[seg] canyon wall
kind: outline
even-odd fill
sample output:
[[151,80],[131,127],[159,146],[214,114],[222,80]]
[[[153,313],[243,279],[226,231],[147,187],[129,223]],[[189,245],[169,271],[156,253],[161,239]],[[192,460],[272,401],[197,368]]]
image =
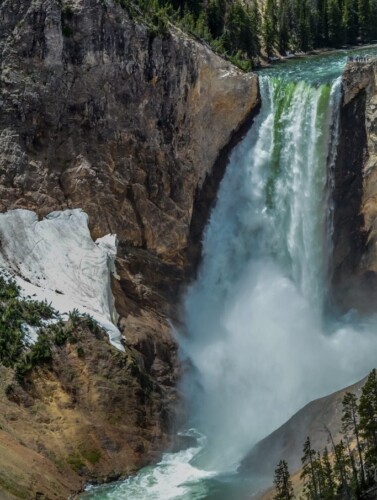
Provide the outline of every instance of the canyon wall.
[[[116,268],[119,279],[113,279],[112,287],[121,331],[125,339],[126,353],[115,353],[104,338],[86,338],[91,355],[87,362],[77,359],[75,352],[55,352],[57,366],[66,362],[70,376],[42,371],[34,374],[31,381],[32,393],[11,389],[9,369],[4,374],[0,397],[4,411],[0,416],[0,444],[6,452],[4,460],[12,464],[0,478],[0,488],[17,498],[17,492],[9,493],[9,484],[19,484],[20,490],[49,495],[45,482],[41,481],[38,467],[28,469],[19,457],[23,448],[35,456],[35,463],[48,463],[49,471],[59,484],[52,498],[62,498],[81,487],[86,480],[112,478],[128,473],[157,458],[162,449],[170,444],[177,403],[176,383],[178,375],[177,348],[171,332],[170,320],[178,318],[176,307],[182,285],[192,276],[199,256],[201,235],[226,164],[227,153],[248,126],[259,104],[257,76],[240,71],[174,27],[160,33],[136,19],[130,19],[128,12],[114,0],[3,0],[0,8],[0,211],[22,208],[34,210],[40,218],[55,210],[82,208],[88,215],[92,239],[114,232],[119,240]],[[94,461],[77,447],[89,432],[97,454]],[[43,417],[38,416],[38,404],[43,406]],[[59,435],[59,444],[50,436]]]
[[334,303],[341,311],[356,309],[362,312],[375,312],[377,297],[377,80],[377,60],[366,63],[351,62],[347,65],[343,78],[343,95],[340,122],[340,133],[337,159],[334,171],[334,198],[333,271],[332,279]]

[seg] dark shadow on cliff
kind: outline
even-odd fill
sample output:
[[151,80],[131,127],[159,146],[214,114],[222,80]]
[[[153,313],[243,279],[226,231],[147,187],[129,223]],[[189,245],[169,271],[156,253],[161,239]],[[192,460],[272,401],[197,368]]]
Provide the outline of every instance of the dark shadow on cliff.
[[202,253],[202,238],[211,213],[216,203],[218,190],[225,173],[232,151],[244,138],[252,126],[255,118],[259,112],[261,107],[261,102],[259,102],[239,128],[233,132],[232,136],[228,144],[221,149],[213,167],[211,174],[206,176],[202,186],[197,188],[194,202],[187,250],[186,255],[186,267],[185,272],[188,279],[195,279],[201,261]]
[[367,153],[367,135],[365,123],[366,117],[366,93],[363,89],[348,103],[342,107],[340,122],[340,133],[337,158],[334,173],[334,190],[333,194],[334,206],[334,222],[332,268],[332,306],[341,313],[353,308],[363,311],[368,311],[371,300],[375,302],[377,290],[375,277],[371,277],[369,273],[360,273],[360,263],[364,254],[368,236],[364,229],[364,217],[361,212],[363,192],[363,166],[365,162]]

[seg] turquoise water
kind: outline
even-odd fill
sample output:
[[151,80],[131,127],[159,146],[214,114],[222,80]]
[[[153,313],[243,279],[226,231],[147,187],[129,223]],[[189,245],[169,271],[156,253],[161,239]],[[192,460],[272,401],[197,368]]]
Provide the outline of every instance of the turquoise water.
[[343,50],[300,58],[285,59],[284,62],[275,64],[269,68],[258,71],[258,75],[276,75],[280,78],[292,81],[305,81],[314,85],[330,83],[341,75],[345,66],[348,57],[365,56],[372,58],[377,56],[377,46],[369,46],[371,47],[360,48],[349,50]]
[[377,48],[365,48],[288,61],[259,72],[262,101],[262,108],[251,130],[233,153],[204,237],[203,261],[197,281],[190,289],[184,303],[185,317],[188,336],[179,336],[182,358],[189,358],[194,370],[182,384],[191,409],[189,434],[197,437],[197,447],[164,456],[159,464],[145,468],[136,476],[114,484],[90,489],[83,497],[91,499],[164,500],[181,499],[244,500],[262,487],[259,479],[237,475],[237,466],[253,445],[280,425],[308,401],[354,382],[372,368],[377,355],[376,322],[366,326],[339,321],[330,334],[324,315],[331,237],[331,222],[328,166],[335,160],[341,90],[340,77],[348,56],[377,54]]

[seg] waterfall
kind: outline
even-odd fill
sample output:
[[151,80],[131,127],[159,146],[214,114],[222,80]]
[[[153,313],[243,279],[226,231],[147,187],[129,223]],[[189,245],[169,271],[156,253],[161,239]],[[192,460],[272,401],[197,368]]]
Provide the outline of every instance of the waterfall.
[[331,121],[331,140],[328,160],[327,161],[327,185],[326,189],[327,193],[326,205],[327,211],[326,240],[327,261],[326,264],[326,286],[324,300],[331,301],[331,294],[330,285],[332,281],[332,264],[331,260],[333,253],[334,220],[335,208],[333,199],[333,195],[335,187],[335,168],[337,156],[337,151],[339,142],[340,124],[340,112],[342,92],[341,87],[342,80],[339,76],[333,86],[331,97],[332,97],[332,101],[331,105],[333,114]]
[[177,333],[182,358],[191,366],[182,383],[190,413],[188,421],[189,435],[199,436],[197,447],[174,454],[166,453],[156,466],[144,468],[138,475],[115,485],[96,489],[88,493],[88,498],[102,500],[106,498],[142,500],[246,499],[264,485],[253,477],[245,481],[234,472],[242,459],[254,444],[281,425],[307,402],[358,381],[374,367],[377,356],[377,321],[375,317],[359,318],[354,313],[341,318],[330,316],[328,305],[328,287],[331,264],[333,221],[333,172],[336,158],[341,94],[341,74],[348,54],[346,52],[292,61],[262,72],[260,78],[262,107],[250,131],[233,152],[218,194],[218,198],[204,235],[202,261],[197,281],[190,288],[184,301],[185,329]]
[[369,348],[370,333],[356,339],[365,359],[355,360],[353,344],[358,335],[354,327],[339,323],[332,334],[326,333],[329,325],[324,325],[323,312],[327,289],[329,230],[331,219],[327,210],[331,183],[327,166],[334,163],[338,128],[341,88],[339,79],[330,84],[315,84],[270,76],[260,78],[262,109],[248,135],[233,153],[204,237],[202,264],[197,282],[190,288],[185,301],[186,322],[188,334],[181,339],[182,353],[191,361],[193,369],[184,384],[190,402],[192,423],[208,437],[208,444],[199,461],[201,467],[218,470],[232,470],[255,442],[271,432],[308,401],[354,381],[374,363]]

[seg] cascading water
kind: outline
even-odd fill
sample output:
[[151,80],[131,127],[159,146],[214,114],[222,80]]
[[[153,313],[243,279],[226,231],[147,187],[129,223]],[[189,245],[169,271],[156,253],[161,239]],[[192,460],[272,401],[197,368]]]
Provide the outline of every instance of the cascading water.
[[179,335],[182,356],[190,360],[193,369],[183,383],[190,407],[190,424],[204,434],[197,447],[175,455],[167,454],[159,465],[142,470],[138,476],[112,487],[90,492],[89,498],[165,499],[244,498],[242,487],[231,473],[254,444],[281,424],[308,401],[356,381],[375,365],[377,350],[376,321],[372,318],[352,324],[344,319],[323,319],[326,299],[331,216],[328,187],[332,185],[328,174],[336,149],[341,74],[346,55],[339,55],[288,64],[285,69],[266,72],[260,79],[262,108],[250,132],[233,153],[204,237],[203,259],[198,279],[188,292],[185,302],[186,334]]
[[263,76],[260,81],[263,109],[255,125],[259,133],[252,131],[234,154],[220,190],[218,204],[213,214],[205,236],[203,264],[199,279],[191,289],[186,300],[188,340],[183,342],[183,350],[192,361],[196,370],[198,398],[192,397],[193,416],[198,419],[197,425],[209,439],[208,451],[202,459],[207,467],[226,470],[237,465],[252,443],[273,430],[305,402],[307,397],[320,395],[325,383],[319,370],[315,370],[319,360],[311,355],[321,349],[322,337],[320,333],[326,262],[325,242],[326,212],[323,208],[326,202],[327,160],[331,147],[331,125],[338,107],[340,82],[314,87],[304,82],[294,83]]

